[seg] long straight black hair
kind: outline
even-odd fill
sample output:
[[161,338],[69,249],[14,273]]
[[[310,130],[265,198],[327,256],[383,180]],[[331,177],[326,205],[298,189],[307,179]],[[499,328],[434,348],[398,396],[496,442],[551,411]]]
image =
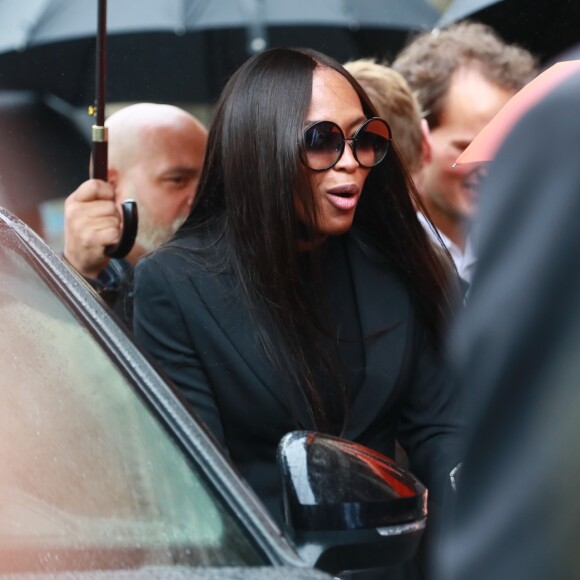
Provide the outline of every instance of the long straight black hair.
[[[312,50],[277,48],[254,55],[234,73],[221,94],[209,133],[205,160],[194,206],[176,238],[191,232],[212,232],[211,240],[219,240],[223,264],[234,276],[248,308],[254,313],[267,312],[267,321],[256,316],[256,331],[271,363],[281,376],[301,385],[316,426],[325,428],[324,402],[317,387],[307,354],[321,351],[303,288],[300,254],[297,241],[316,233],[317,216],[314,196],[307,171],[300,161],[301,137],[311,98],[313,73],[316,67],[329,67],[345,77],[359,96],[364,113],[369,117],[376,116],[376,110],[356,80],[334,59]],[[416,309],[423,320],[436,346],[440,345],[453,308],[447,290],[449,273],[417,219],[413,202],[420,204],[412,182],[395,151],[391,149],[386,160],[369,172],[355,215],[354,226],[364,232],[365,250],[395,269],[407,285]],[[306,224],[297,222],[295,209],[296,197],[305,209]]]

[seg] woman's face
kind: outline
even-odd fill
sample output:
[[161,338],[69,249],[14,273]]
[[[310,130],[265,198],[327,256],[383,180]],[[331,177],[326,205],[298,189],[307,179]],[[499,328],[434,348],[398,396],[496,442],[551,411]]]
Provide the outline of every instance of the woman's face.
[[[323,235],[339,235],[348,231],[352,225],[357,205],[366,179],[370,170],[361,167],[355,158],[348,141],[338,162],[330,169],[318,172],[308,170],[315,197],[315,203],[318,214],[318,230]],[[358,94],[344,77],[334,70],[324,67],[319,67],[314,70],[311,102],[304,123],[304,127],[318,121],[332,121],[340,127],[347,138],[351,137],[366,119]],[[299,218],[302,209],[298,207]]]

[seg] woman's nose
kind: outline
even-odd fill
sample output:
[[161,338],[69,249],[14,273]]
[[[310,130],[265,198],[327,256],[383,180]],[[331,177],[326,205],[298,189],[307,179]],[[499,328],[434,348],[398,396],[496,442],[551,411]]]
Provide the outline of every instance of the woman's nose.
[[360,166],[354,154],[354,148],[352,139],[345,139],[345,146],[342,154],[340,158],[335,167],[351,171],[356,169]]

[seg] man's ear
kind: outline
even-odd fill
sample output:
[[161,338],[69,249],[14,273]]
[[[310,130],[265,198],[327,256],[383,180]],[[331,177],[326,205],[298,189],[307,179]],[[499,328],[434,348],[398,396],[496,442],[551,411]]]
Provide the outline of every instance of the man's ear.
[[422,140],[422,165],[424,166],[428,164],[432,161],[432,147],[430,137],[430,132],[427,120],[422,118],[421,122]]
[[109,167],[108,170],[107,178],[109,183],[115,188],[118,184],[119,179],[119,175],[117,170]]

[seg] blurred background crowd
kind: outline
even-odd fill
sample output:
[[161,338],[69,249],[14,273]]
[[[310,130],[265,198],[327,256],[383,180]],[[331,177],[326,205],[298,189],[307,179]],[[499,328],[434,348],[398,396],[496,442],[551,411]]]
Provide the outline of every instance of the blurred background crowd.
[[[469,18],[491,25],[505,41],[522,45],[545,63],[578,40],[580,33],[574,23],[580,20],[580,4],[572,0],[549,2],[542,0],[404,0],[343,2],[338,0],[255,0],[251,2],[194,0],[184,2],[118,0],[110,5],[108,15],[108,49],[107,116],[128,103],[145,101],[175,104],[191,112],[206,126],[211,122],[213,105],[228,77],[248,56],[269,46],[306,46],[325,52],[341,62],[364,58],[390,63],[414,35]],[[45,237],[55,249],[62,250],[63,199],[87,177],[92,119],[86,109],[94,103],[96,2],[92,0],[1,0],[0,5],[0,165],[0,204],[18,215]]]

